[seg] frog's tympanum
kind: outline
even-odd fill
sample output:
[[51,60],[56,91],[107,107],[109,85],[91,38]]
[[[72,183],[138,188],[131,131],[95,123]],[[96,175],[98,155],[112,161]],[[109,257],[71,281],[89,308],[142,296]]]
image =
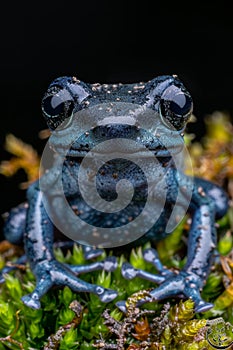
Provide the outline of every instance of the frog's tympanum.
[[[77,275],[95,270],[113,271],[116,267],[116,258],[112,257],[86,265],[73,266],[57,262],[53,253],[54,234],[55,226],[66,236],[82,244],[87,259],[94,258],[101,253],[103,247],[112,248],[126,244],[125,249],[150,241],[153,247],[144,251],[144,259],[156,265],[157,275],[133,268],[128,262],[122,265],[122,275],[127,279],[139,277],[148,279],[160,285],[151,291],[149,296],[139,302],[155,301],[178,296],[194,299],[196,312],[204,312],[213,306],[201,299],[200,292],[206,280],[211,266],[216,243],[215,221],[226,213],[228,200],[223,190],[214,184],[199,178],[192,178],[183,173],[177,160],[183,145],[183,132],[192,112],[193,105],[191,96],[177,76],[160,76],[146,83],[130,84],[87,84],[74,77],[64,77],[53,80],[42,100],[42,111],[52,135],[49,141],[50,147],[54,152],[54,166],[45,172],[39,181],[31,185],[27,192],[28,202],[15,208],[9,213],[5,227],[5,238],[15,244],[24,242],[25,255],[20,261],[28,260],[37,281],[35,290],[22,298],[23,302],[31,308],[40,308],[40,298],[53,286],[68,286],[75,292],[93,292],[104,302],[108,302],[116,298],[117,292],[81,280]],[[183,269],[178,273],[172,272],[162,265],[155,250],[156,242],[171,232],[175,215],[170,219],[176,205],[184,206],[191,219],[191,223],[187,245],[187,261]],[[98,171],[93,173],[90,165],[98,162]],[[94,197],[93,178],[98,196]],[[108,204],[110,209],[101,205],[101,200]],[[5,268],[1,273],[6,273],[10,268]],[[126,198],[129,193],[131,200],[127,202]],[[90,155],[87,164],[83,161]],[[117,202],[119,194],[122,202]],[[82,227],[81,221],[88,223]],[[78,176],[81,165],[83,170]],[[77,217],[77,223],[71,216]],[[64,199],[60,194],[62,188]],[[141,214],[139,221],[135,218]],[[71,214],[67,208],[72,208]],[[123,309],[123,304],[117,303]],[[49,198],[45,199],[47,193]]]

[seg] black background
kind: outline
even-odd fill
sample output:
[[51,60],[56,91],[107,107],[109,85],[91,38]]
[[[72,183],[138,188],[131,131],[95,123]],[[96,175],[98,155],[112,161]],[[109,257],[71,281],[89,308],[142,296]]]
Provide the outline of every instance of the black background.
[[[200,137],[204,132],[203,117],[216,110],[223,110],[233,114],[232,82],[233,78],[232,55],[233,31],[231,6],[225,1],[190,1],[185,3],[177,1],[142,1],[137,4],[131,1],[67,1],[30,2],[10,2],[2,7],[1,52],[1,128],[0,132],[1,160],[10,157],[3,149],[5,135],[10,132],[35,146],[38,150],[42,151],[44,143],[38,139],[38,132],[46,127],[41,115],[40,108],[41,98],[48,85],[54,78],[64,75],[74,75],[84,81],[92,83],[147,81],[158,75],[167,74],[178,74],[194,98],[194,112],[199,122],[189,127]],[[25,199],[25,192],[18,189],[18,182],[25,178],[21,172],[12,179],[7,179],[0,175],[0,186],[1,196],[0,213]]]

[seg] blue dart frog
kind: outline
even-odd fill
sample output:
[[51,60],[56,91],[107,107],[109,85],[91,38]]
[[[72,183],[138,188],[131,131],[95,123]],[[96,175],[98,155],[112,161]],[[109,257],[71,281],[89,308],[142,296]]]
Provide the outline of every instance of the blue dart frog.
[[[212,263],[217,240],[216,235],[215,220],[220,218],[226,213],[228,206],[228,197],[220,187],[203,179],[188,176],[180,170],[175,159],[183,145],[184,130],[193,110],[193,102],[190,94],[176,75],[163,75],[155,78],[146,83],[122,84],[87,84],[74,77],[59,77],[51,83],[42,100],[42,112],[52,135],[48,144],[55,154],[54,167],[45,172],[39,180],[31,185],[27,192],[27,202],[12,209],[7,215],[4,232],[5,238],[13,244],[24,244],[25,254],[18,262],[29,262],[36,279],[36,286],[33,292],[22,297],[22,301],[28,306],[36,309],[40,307],[40,298],[53,286],[68,286],[75,292],[93,292],[104,302],[110,302],[117,296],[117,292],[82,280],[77,275],[96,270],[114,271],[117,265],[116,257],[111,256],[102,261],[94,261],[88,265],[76,266],[61,263],[56,260],[53,251],[55,236],[56,217],[60,220],[62,227],[69,227],[69,217],[63,214],[59,197],[58,179],[62,178],[62,185],[65,197],[74,214],[93,228],[93,235],[88,234],[80,225],[73,225],[71,232],[77,230],[77,237],[69,237],[82,244],[86,259],[92,259],[101,254],[103,246],[109,248],[127,244],[124,248],[143,244],[150,241],[153,248],[144,250],[144,259],[155,265],[158,274],[153,274],[135,268],[126,262],[122,267],[122,275],[127,279],[138,277],[148,279],[157,285],[141,303],[179,296],[193,299],[197,313],[211,309],[212,305],[201,298],[200,292],[208,276]],[[125,150],[127,144],[122,141],[116,145],[123,156],[103,161],[95,177],[96,190],[102,199],[109,203],[117,199],[117,184],[124,179],[130,182],[134,189],[131,201],[124,209],[106,212],[92,208],[83,198],[79,182],[77,178],[83,159],[100,143],[118,139],[131,140],[130,146]],[[156,242],[170,233],[166,229],[177,200],[181,206],[185,203],[191,222],[187,245],[187,261],[184,267],[179,273],[175,273],[163,266],[156,251]],[[155,221],[137,234],[137,224],[131,234],[120,234],[120,227],[134,222],[135,218],[143,212],[149,194],[156,205],[163,199],[162,207]],[[48,205],[44,201],[45,188],[51,189],[54,207],[52,215],[47,209]],[[61,174],[57,175],[56,158],[59,154],[63,157]],[[99,227],[111,232],[99,240],[98,233]],[[4,282],[4,274],[10,271],[13,267],[5,267],[1,272],[1,281]],[[94,161],[100,158],[102,152],[93,150],[92,154]],[[84,181],[92,181],[92,172],[87,169]],[[107,155],[113,151],[111,147],[101,151]],[[87,123],[87,131],[80,134],[80,130]],[[157,160],[151,163],[147,152]],[[142,228],[147,219],[144,215],[141,220]],[[147,174],[139,167],[142,161]],[[118,233],[115,237],[112,229],[118,229]],[[131,158],[124,157],[124,152],[130,154]],[[118,302],[119,307],[123,309],[125,304]],[[140,146],[133,148],[135,141]],[[148,182],[156,185],[151,185],[148,191]]]

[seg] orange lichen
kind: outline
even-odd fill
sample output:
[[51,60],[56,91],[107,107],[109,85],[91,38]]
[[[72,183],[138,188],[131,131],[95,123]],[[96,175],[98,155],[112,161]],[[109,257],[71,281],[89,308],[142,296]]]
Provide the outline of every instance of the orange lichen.
[[8,177],[12,176],[17,173],[18,169],[23,169],[27,176],[28,181],[21,184],[20,187],[22,188],[26,188],[34,181],[39,177],[40,162],[40,158],[37,153],[32,146],[24,142],[18,138],[11,134],[6,135],[5,148],[13,156],[10,160],[6,161],[2,161],[0,164],[0,173]]
[[134,327],[136,333],[132,333],[133,337],[137,339],[142,341],[147,339],[151,331],[149,323],[147,317],[142,317],[139,321],[138,319]]

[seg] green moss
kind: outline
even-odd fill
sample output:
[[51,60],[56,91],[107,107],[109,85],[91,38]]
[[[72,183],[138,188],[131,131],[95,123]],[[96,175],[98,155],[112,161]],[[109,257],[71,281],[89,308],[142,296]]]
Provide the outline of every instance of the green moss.
[[[33,310],[25,306],[20,300],[21,296],[33,289],[35,285],[34,277],[28,266],[26,271],[13,272],[5,276],[7,282],[1,285],[0,304],[0,331],[1,343],[12,349],[19,349],[19,345],[2,339],[11,335],[13,340],[22,344],[23,349],[43,349],[51,335],[56,333],[61,327],[66,328],[76,316],[69,306],[73,300],[78,300],[83,307],[82,321],[75,328],[71,328],[60,337],[59,342],[60,349],[95,349],[93,344],[99,339],[100,335],[110,344],[114,344],[116,340],[105,324],[105,320],[101,316],[106,309],[106,305],[101,302],[95,295],[82,293],[76,294],[68,288],[50,290],[41,300],[42,308],[38,310]],[[212,318],[220,315],[227,321],[232,319],[233,311],[232,300],[224,288],[222,281],[223,273],[220,262],[216,262],[214,271],[210,274],[203,292],[205,300],[216,301],[213,309],[203,315],[195,315],[193,308],[193,302],[189,300],[178,305],[174,304],[166,314],[163,313],[163,303],[156,303],[146,304],[146,310],[153,313],[153,319],[157,319],[160,331],[156,336],[156,342],[163,344],[167,348],[175,349],[179,345],[178,349],[200,349],[199,345],[191,344],[200,330],[205,326],[207,317]],[[126,281],[121,275],[118,268],[113,273],[97,272],[81,276],[82,278],[119,291],[119,297],[113,302],[108,304],[109,315],[118,322],[124,322],[125,315],[115,308],[115,301],[129,298],[131,294],[140,290],[155,287],[153,283],[137,278],[131,281]],[[60,249],[55,252],[60,261],[68,263],[77,261],[77,253],[79,261],[83,262],[82,250],[74,244],[73,251],[64,255]],[[137,248],[131,252],[130,261],[136,267],[151,271],[151,265],[142,259],[142,248]],[[132,335],[127,335],[126,345],[132,343],[140,344],[139,340],[135,339]],[[119,266],[126,259],[122,256],[118,258]],[[204,344],[204,340],[202,336],[197,343]],[[181,246],[177,245],[178,251]],[[171,305],[175,302],[170,300]],[[165,318],[169,321],[164,323]],[[133,298],[130,299],[131,306]]]

